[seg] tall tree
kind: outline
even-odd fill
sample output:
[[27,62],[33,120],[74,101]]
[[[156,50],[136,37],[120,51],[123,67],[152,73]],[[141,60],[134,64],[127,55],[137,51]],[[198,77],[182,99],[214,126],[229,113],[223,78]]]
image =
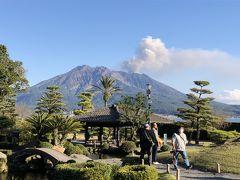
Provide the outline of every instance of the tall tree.
[[100,78],[100,83],[97,85],[93,85],[96,89],[96,91],[102,93],[103,96],[102,97],[104,102],[104,106],[106,107],[108,106],[108,102],[114,93],[117,93],[121,91],[121,90],[118,86],[114,85],[116,84],[116,80],[114,79],[110,76],[102,76],[101,80]]
[[92,103],[93,94],[90,92],[85,92],[81,93],[78,97],[80,99],[80,103],[79,101],[78,106],[81,108],[79,109],[74,110],[74,114],[77,115],[87,112],[91,111],[94,107]]
[[[178,108],[178,116],[183,119],[187,121],[185,122],[190,125],[190,127],[194,129],[197,133],[195,142],[197,143],[195,144],[199,144],[200,130],[201,127],[208,125],[210,125],[216,117],[212,114],[212,108],[210,107],[210,103],[213,99],[213,98],[208,96],[213,93],[208,89],[204,88],[210,84],[208,81],[194,81],[194,83],[197,87],[191,89],[191,93],[187,94],[188,99],[184,101],[184,105],[185,104],[190,108]],[[206,95],[206,97],[202,96]]]
[[49,86],[48,85],[47,90],[38,101],[37,106],[35,109],[36,112],[39,113],[46,113],[50,115],[55,114],[59,114],[63,113],[65,104],[64,103],[62,99],[63,99],[63,97],[62,93],[59,92],[59,87],[57,86]]
[[11,118],[15,113],[15,108],[14,110],[16,98],[15,100],[15,94],[16,94],[23,91],[27,89],[28,85],[28,81],[25,77],[25,71],[22,65],[22,62],[18,61],[14,61],[10,59],[7,49],[5,46],[0,44],[0,106],[1,106],[0,110],[0,114],[5,114],[10,115]]
[[132,123],[132,129],[131,133],[132,138],[134,136],[137,129],[141,127],[140,126],[146,122],[146,108],[147,110],[146,103],[147,97],[142,93],[137,93],[135,97],[127,96],[122,97],[122,98],[118,104],[119,108],[121,111],[121,119]]

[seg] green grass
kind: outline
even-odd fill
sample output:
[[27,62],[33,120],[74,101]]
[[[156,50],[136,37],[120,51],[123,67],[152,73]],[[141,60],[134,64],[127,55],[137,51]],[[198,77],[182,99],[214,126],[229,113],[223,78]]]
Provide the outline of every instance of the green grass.
[[[232,144],[227,144],[214,147],[198,146],[200,147],[189,147],[187,151],[188,152],[188,156],[191,163],[195,169],[200,169],[200,170],[216,172],[216,167],[218,162],[221,166],[221,171],[227,173],[233,173],[240,174],[240,164],[239,166],[240,158],[240,143],[230,143]],[[172,162],[172,156],[173,155],[168,152],[158,153],[158,161],[162,163],[169,164],[173,163]],[[180,161],[180,166],[182,163],[182,161]]]
[[160,173],[159,176],[159,180],[176,180],[176,177],[173,175],[166,173]]

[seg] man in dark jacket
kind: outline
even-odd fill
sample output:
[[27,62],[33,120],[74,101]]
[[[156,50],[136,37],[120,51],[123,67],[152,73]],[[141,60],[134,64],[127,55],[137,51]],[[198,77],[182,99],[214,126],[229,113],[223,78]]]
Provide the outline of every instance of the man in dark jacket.
[[152,159],[151,154],[152,156],[151,150],[152,152],[152,147],[154,144],[154,137],[149,124],[145,124],[143,129],[140,132],[140,144],[141,150],[140,155],[140,159],[141,163],[143,158],[144,160],[144,155],[147,151],[148,159],[148,164],[151,165],[152,163]]

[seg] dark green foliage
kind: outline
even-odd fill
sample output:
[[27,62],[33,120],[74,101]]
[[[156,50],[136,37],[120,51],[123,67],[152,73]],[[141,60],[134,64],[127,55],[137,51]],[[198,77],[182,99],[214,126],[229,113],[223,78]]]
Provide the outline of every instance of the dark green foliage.
[[156,168],[152,166],[136,165],[132,165],[134,166],[126,166],[120,167],[116,174],[115,179],[118,180],[153,180],[158,180],[158,172]]
[[30,129],[33,135],[38,141],[45,140],[46,138],[46,134],[50,131],[48,127],[48,124],[50,120],[50,116],[48,114],[44,113],[43,114],[37,113],[39,114],[35,114],[28,118],[27,121],[30,125]]
[[68,155],[75,154],[82,154],[88,156],[89,154],[89,153],[86,147],[80,144],[75,145],[70,142],[66,142],[64,145],[65,149],[65,152],[64,153]]
[[[196,142],[196,144],[199,144],[200,130],[203,127],[207,127],[205,126],[213,125],[212,124],[216,118],[212,113],[212,109],[210,106],[210,102],[214,99],[210,97],[203,97],[204,95],[208,95],[213,93],[209,90],[208,89],[204,89],[204,87],[209,85],[210,83],[207,81],[194,81],[194,83],[197,87],[198,88],[193,88],[191,89],[192,93],[187,94],[188,99],[184,101],[184,105],[185,104],[190,108],[178,108],[179,113],[178,116],[183,119],[187,121],[187,126],[189,126],[197,131]],[[190,137],[190,142],[191,140],[191,135]]]
[[36,109],[37,114],[38,113],[46,113],[50,115],[53,114],[59,114],[63,113],[65,104],[64,105],[62,98],[63,100],[63,96],[59,91],[59,87],[57,86],[49,86],[48,85],[47,90],[38,101]]
[[42,148],[52,148],[53,146],[51,143],[47,142],[42,142],[42,140],[39,144],[39,147]]
[[172,148],[168,145],[166,144],[161,147],[161,151],[166,152],[166,151],[170,151],[171,149]]
[[208,131],[209,135],[211,141],[218,143],[218,144],[223,143],[228,140],[231,139],[235,138],[240,137],[240,133],[235,131],[226,131],[220,130],[214,129],[216,130],[212,130]]
[[2,115],[0,115],[0,129],[10,128],[14,126],[15,124],[15,119]]
[[125,120],[132,123],[132,127],[133,129],[131,132],[131,137],[129,138],[133,139],[138,128],[139,128],[147,121],[146,118],[146,108],[147,110],[146,103],[146,96],[142,93],[137,93],[135,97],[127,96],[123,96],[119,103],[118,104],[120,110],[121,108],[121,120]]
[[109,144],[107,143],[103,143],[101,147],[101,150],[104,151],[109,149]]
[[16,93],[22,92],[24,89],[25,91],[28,86],[28,82],[26,78],[25,77],[25,71],[23,67],[22,66],[22,62],[18,61],[14,61],[10,59],[7,49],[5,46],[0,44],[0,114],[7,115],[11,116],[9,117],[14,117],[15,115],[15,101],[16,101],[15,97]]
[[110,180],[111,178],[111,166],[103,163],[97,162],[89,162],[85,163],[80,163],[60,164],[55,167],[50,179],[67,180],[92,180]]
[[79,109],[74,110],[74,114],[77,115],[87,112],[91,111],[94,107],[92,103],[93,94],[90,92],[85,92],[81,93],[78,97],[80,99],[80,103],[79,101],[78,106],[81,108]]
[[15,144],[7,142],[0,142],[0,149],[7,149],[11,150],[17,147],[17,144]]
[[84,145],[80,144],[76,144],[75,146],[82,150],[82,154],[88,156],[89,155],[89,151],[88,150]]
[[124,156],[126,157],[122,158],[122,165],[136,165],[140,163],[140,160],[138,156],[134,156],[128,155],[129,156]]
[[125,153],[129,153],[134,151],[136,149],[136,145],[135,142],[131,141],[126,141],[122,143],[121,148]]

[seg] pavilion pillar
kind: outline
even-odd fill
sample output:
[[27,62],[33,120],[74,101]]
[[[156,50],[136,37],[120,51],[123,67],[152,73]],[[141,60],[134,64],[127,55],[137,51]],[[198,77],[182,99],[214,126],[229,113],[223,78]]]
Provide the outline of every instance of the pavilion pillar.
[[102,127],[101,125],[99,134],[100,138],[100,145],[104,144],[103,143],[103,125]]
[[120,129],[121,128],[117,127],[117,145],[119,148],[120,144]]
[[114,127],[113,130],[113,139],[116,139],[116,127]]
[[125,126],[125,141],[127,141],[127,130],[128,130]]
[[86,124],[85,129],[85,145],[87,145],[87,143],[89,136],[88,128],[88,124]]

